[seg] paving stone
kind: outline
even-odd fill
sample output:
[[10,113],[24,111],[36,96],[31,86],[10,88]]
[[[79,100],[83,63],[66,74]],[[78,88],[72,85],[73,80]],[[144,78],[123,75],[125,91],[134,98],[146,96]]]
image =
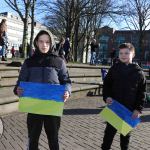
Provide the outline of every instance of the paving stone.
[[[64,114],[62,118],[60,130],[59,135],[60,150],[101,150],[100,145],[101,146],[104,133],[105,126],[106,124],[104,120],[99,116],[99,113],[105,105],[100,97],[85,97],[85,98],[69,100],[65,105]],[[25,150],[28,142],[27,135],[26,117],[26,113],[14,113],[2,117],[3,122],[4,126],[4,132],[0,140],[0,150]],[[150,150],[150,110],[148,107],[143,113],[142,122],[137,128],[133,130],[131,138],[130,146],[130,150]],[[44,129],[40,137],[39,146],[40,150],[49,150],[48,145],[46,134],[45,134]],[[119,134],[117,133],[114,139],[111,150],[120,150],[120,144]]]

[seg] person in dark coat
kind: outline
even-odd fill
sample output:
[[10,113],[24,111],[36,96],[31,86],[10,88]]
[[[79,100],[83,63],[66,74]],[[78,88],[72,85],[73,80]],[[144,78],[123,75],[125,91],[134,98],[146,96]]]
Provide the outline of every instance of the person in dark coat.
[[98,46],[98,44],[97,44],[95,39],[93,39],[93,42],[92,40],[90,47],[91,45],[91,52],[90,65],[92,65],[96,64],[96,53]]
[[69,38],[66,38],[65,42],[63,47],[64,47],[65,54],[65,58],[68,63],[69,60],[69,56],[70,50],[71,46],[70,48],[70,43]]
[[65,60],[65,54],[64,47],[65,39],[62,37],[61,36],[59,43],[56,44],[56,47],[55,51],[57,55],[61,57],[61,58]]
[[[103,98],[106,103],[106,104],[111,105],[109,104],[113,103],[113,99],[117,101],[123,105],[127,108],[132,112],[133,112],[132,117],[133,118],[137,118],[141,112],[144,104],[145,99],[146,85],[146,80],[143,72],[141,67],[136,64],[132,64],[132,60],[135,54],[135,50],[133,45],[130,43],[124,43],[119,46],[119,62],[113,65],[109,70],[105,78],[104,79],[103,94]],[[114,137],[117,131],[113,126],[108,123],[107,123],[104,135],[102,146],[101,145],[102,150],[109,150],[111,146]],[[125,136],[121,135],[120,136],[120,142],[121,150],[127,150],[129,147],[130,133]]]
[[[35,51],[34,55],[29,58],[26,59],[21,69],[17,83],[14,89],[14,93],[20,96],[22,95],[23,91],[19,86],[20,81],[30,82],[41,83],[45,83],[56,84],[65,85],[66,89],[65,93],[64,94],[64,102],[68,99],[70,94],[71,94],[71,83],[66,66],[66,64],[63,59],[56,55],[52,53],[52,38],[49,33],[48,31],[42,30],[36,36],[34,41]],[[59,132],[61,118],[58,116],[43,115],[28,113],[27,117],[28,139],[29,143],[28,148],[28,150],[38,150],[38,142],[42,129],[43,125],[48,139],[48,142],[50,150],[59,150],[58,135],[58,130]]]

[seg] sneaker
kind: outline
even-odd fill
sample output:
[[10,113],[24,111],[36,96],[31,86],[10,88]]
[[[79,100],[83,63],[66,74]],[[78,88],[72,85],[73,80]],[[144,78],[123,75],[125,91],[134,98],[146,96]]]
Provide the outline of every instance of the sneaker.
[[1,61],[8,61],[3,57],[5,56],[2,56]]

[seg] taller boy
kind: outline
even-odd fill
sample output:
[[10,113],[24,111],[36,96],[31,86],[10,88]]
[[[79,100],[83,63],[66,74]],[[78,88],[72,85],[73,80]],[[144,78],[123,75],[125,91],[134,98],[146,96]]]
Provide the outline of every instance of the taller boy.
[[[132,64],[132,60],[135,55],[135,50],[134,46],[130,43],[124,43],[119,46],[119,62],[113,65],[109,70],[104,80],[103,94],[103,98],[104,100],[108,105],[112,103],[113,102],[112,98],[116,100],[133,112],[132,117],[135,118],[139,117],[140,112],[141,113],[145,99],[146,83],[146,82],[143,71],[142,70],[137,64]],[[102,150],[109,150],[111,146],[114,137],[117,131],[114,127],[107,123],[104,135],[102,146],[101,145]],[[130,133],[125,136],[121,135],[120,136],[120,142],[121,150],[127,150],[129,146]]]

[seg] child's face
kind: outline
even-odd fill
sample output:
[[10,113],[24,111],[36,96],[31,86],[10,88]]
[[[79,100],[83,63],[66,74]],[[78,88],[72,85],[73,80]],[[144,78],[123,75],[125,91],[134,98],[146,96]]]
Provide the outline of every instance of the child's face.
[[132,60],[134,56],[134,52],[131,51],[127,48],[122,48],[124,49],[120,49],[119,52],[119,57],[120,61],[126,64],[132,63]]
[[50,39],[48,35],[44,34],[40,36],[39,37],[37,43],[36,41],[37,46],[39,49],[41,53],[47,53],[49,50],[51,45],[50,44]]

